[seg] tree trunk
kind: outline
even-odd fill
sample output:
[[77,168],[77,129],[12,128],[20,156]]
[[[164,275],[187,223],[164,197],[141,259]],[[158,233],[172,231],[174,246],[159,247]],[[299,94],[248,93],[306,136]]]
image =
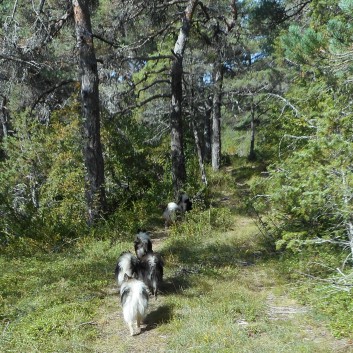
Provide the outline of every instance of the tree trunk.
[[195,142],[196,147],[197,151],[198,158],[201,176],[201,180],[203,184],[207,185],[207,179],[205,165],[204,160],[204,156],[201,141],[200,141],[198,129],[197,130],[196,124],[193,120],[192,122],[192,125]]
[[248,158],[251,162],[251,160],[255,160],[255,121],[255,111],[254,106],[252,103],[251,110],[251,132],[250,149]]
[[100,134],[100,119],[99,102],[98,79],[97,64],[93,42],[89,8],[87,0],[72,0],[76,30],[77,46],[79,50],[79,54],[81,73],[81,92],[83,123],[83,133],[84,147],[83,151],[86,171],[86,198],[88,210],[88,224],[90,225],[96,221],[102,214],[105,210],[106,203],[104,185],[104,165]]
[[174,59],[171,68],[171,88],[172,92],[170,121],[171,135],[171,150],[172,172],[172,178],[174,193],[177,195],[182,188],[186,180],[186,174],[185,159],[183,145],[182,107],[182,100],[183,90],[182,86],[183,68],[183,57],[191,26],[193,14],[198,1],[199,0],[190,0],[185,10],[182,21],[182,25],[173,51]]
[[9,114],[7,108],[7,99],[6,97],[1,95],[0,97],[2,101],[0,105],[0,121],[1,125],[0,134],[0,138],[5,137],[5,139],[8,135],[8,128]]
[[221,103],[223,80],[223,67],[222,62],[217,62],[215,65],[213,77],[214,81],[213,99],[212,106],[212,147],[211,145],[212,166],[213,170],[217,171],[220,169],[221,153]]
[[208,163],[212,160],[211,155],[211,148],[212,144],[211,140],[212,134],[211,124],[212,112],[212,100],[213,99],[209,98],[206,101],[205,106],[204,127],[204,139],[203,152],[204,160],[207,164]]

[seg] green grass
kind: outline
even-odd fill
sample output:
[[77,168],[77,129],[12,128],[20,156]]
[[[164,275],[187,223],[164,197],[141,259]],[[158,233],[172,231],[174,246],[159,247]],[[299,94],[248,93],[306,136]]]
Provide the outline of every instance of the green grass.
[[[219,176],[209,181],[214,191],[209,209],[194,209],[182,222],[165,233],[160,228],[152,232],[155,243],[165,259],[165,280],[158,300],[151,300],[145,329],[141,335],[129,338],[128,328],[123,321],[113,272],[118,255],[125,250],[133,250],[132,239],[116,243],[90,238],[84,239],[58,253],[45,253],[38,251],[23,251],[27,256],[3,254],[0,258],[0,352],[32,353],[77,352],[107,353],[146,352],[195,352],[270,353],[289,352],[293,353],[310,352],[326,353],[335,351],[348,352],[350,348],[335,339],[329,329],[338,336],[347,337],[352,333],[351,319],[352,301],[348,294],[330,296],[312,281],[310,286],[299,277],[291,276],[299,265],[295,260],[281,261],[272,254],[272,248],[262,237],[254,223],[246,214],[238,184],[243,189],[247,176],[236,168],[223,179]],[[165,238],[158,242],[159,235]],[[252,170],[251,164],[246,164]]]
[[0,258],[0,266],[2,270],[0,280],[1,338],[0,345],[3,352],[85,352],[90,351],[90,343],[97,335],[96,326],[91,324],[105,294],[105,289],[112,280],[116,259],[122,250],[130,245],[122,243],[112,247],[108,242],[88,240],[83,242],[69,251],[58,254],[37,254],[30,257],[22,257],[8,258],[4,256]]
[[[167,347],[167,352],[252,352],[333,352],[330,340],[325,343],[319,338],[323,329],[314,319],[313,313],[309,313],[295,302],[290,300],[287,291],[296,289],[291,287],[276,269],[277,263],[269,259],[266,247],[261,244],[256,227],[246,218],[235,217],[233,221],[234,230],[225,233],[215,231],[206,236],[201,243],[192,242],[192,249],[188,249],[188,243],[175,237],[169,238],[165,248],[168,254],[173,254],[170,260],[184,277],[180,292],[166,297],[166,303],[174,308],[172,319],[164,326],[159,329],[170,336]],[[285,315],[274,316],[268,308],[272,306],[278,309],[285,305]],[[181,266],[186,271],[180,271]]]

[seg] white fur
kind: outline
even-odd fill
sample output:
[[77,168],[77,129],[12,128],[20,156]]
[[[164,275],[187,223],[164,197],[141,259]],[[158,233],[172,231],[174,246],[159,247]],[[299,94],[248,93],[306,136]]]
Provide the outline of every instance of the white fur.
[[127,252],[125,253],[124,253],[119,257],[117,267],[120,267],[119,268],[118,272],[116,269],[116,279],[119,287],[120,286],[121,286],[124,280],[124,276],[126,273],[129,277],[133,277],[134,273],[134,269],[132,265],[133,262],[136,261],[134,255],[128,252]]
[[177,203],[173,202],[169,202],[163,214],[163,218],[165,219],[165,225],[168,226],[175,222],[177,219],[177,214],[181,212],[181,208],[179,207]]
[[123,316],[125,321],[128,325],[130,330],[130,334],[133,335],[137,334],[141,332],[140,326],[146,314],[148,306],[148,289],[146,285],[141,281],[136,279],[130,279],[127,281],[123,282],[120,290],[121,296],[125,291],[129,291],[123,304]]

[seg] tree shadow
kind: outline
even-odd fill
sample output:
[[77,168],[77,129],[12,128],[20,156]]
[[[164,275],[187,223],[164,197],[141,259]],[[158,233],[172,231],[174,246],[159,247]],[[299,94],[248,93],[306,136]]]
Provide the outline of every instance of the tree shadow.
[[[207,273],[212,276],[212,271],[206,269],[214,269],[221,268],[225,266],[241,267],[250,266],[270,256],[266,248],[262,248],[249,250],[249,245],[230,241],[228,243],[220,244],[219,243],[203,245],[202,242],[199,244],[195,243],[188,245],[182,240],[176,240],[168,248],[164,250],[173,254],[184,267],[186,274],[191,274],[199,272]],[[182,280],[185,281],[185,285],[189,285],[188,280],[182,277]],[[177,284],[179,275],[176,279]]]
[[168,323],[172,319],[173,313],[173,306],[171,305],[162,305],[157,308],[157,309],[150,312],[146,317],[144,321],[146,325],[146,327],[142,330],[145,331],[149,331],[153,329],[154,329],[162,324]]
[[190,281],[188,277],[180,273],[176,273],[173,277],[169,277],[164,280],[161,284],[160,289],[161,294],[165,295],[178,294],[182,294],[184,290],[190,287],[191,285]]

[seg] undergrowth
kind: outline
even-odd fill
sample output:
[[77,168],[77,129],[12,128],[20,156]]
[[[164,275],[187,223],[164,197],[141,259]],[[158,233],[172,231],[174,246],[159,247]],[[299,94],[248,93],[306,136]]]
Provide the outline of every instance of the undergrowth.
[[112,247],[108,241],[95,241],[88,239],[79,241],[72,249],[59,253],[37,253],[32,256],[1,257],[0,264],[2,271],[0,279],[1,330],[0,345],[3,352],[89,352],[90,341],[97,335],[96,328],[92,320],[105,294],[105,288],[111,282],[117,255],[128,246],[125,242]]
[[[263,236],[253,221],[246,213],[246,184],[259,169],[245,161],[245,171],[236,167],[222,178],[220,174],[209,180],[212,188],[208,207],[203,203],[185,216],[182,222],[170,228],[160,250],[166,262],[165,277],[161,295],[156,304],[157,309],[149,313],[155,335],[165,337],[163,352],[230,352],[234,353],[277,352],[331,352],[333,339],[321,340],[320,335],[328,326],[337,337],[347,337],[353,334],[353,329],[350,318],[353,308],[349,292],[338,292],[323,282],[314,281],[313,276],[329,277],[332,272],[320,270],[313,260],[313,251],[281,258]],[[63,352],[99,352],[101,329],[99,325],[101,308],[109,301],[113,307],[118,308],[117,292],[110,293],[114,280],[113,274],[117,257],[123,251],[132,249],[133,234],[127,235],[134,223],[132,215],[127,218],[128,225],[121,234],[108,223],[100,228],[101,233],[78,239],[58,249],[48,247],[43,249],[21,244],[18,249],[12,248],[0,257],[1,274],[0,279],[0,345],[3,352],[38,352],[42,353]],[[293,304],[290,298],[296,298],[304,308],[310,307],[310,311],[293,316],[277,317],[268,309],[272,306],[289,307],[296,311],[300,304]],[[326,254],[314,253],[333,268],[338,255],[331,248]],[[116,345],[106,352],[123,352],[129,341]],[[309,273],[312,277],[305,277],[302,273]]]

